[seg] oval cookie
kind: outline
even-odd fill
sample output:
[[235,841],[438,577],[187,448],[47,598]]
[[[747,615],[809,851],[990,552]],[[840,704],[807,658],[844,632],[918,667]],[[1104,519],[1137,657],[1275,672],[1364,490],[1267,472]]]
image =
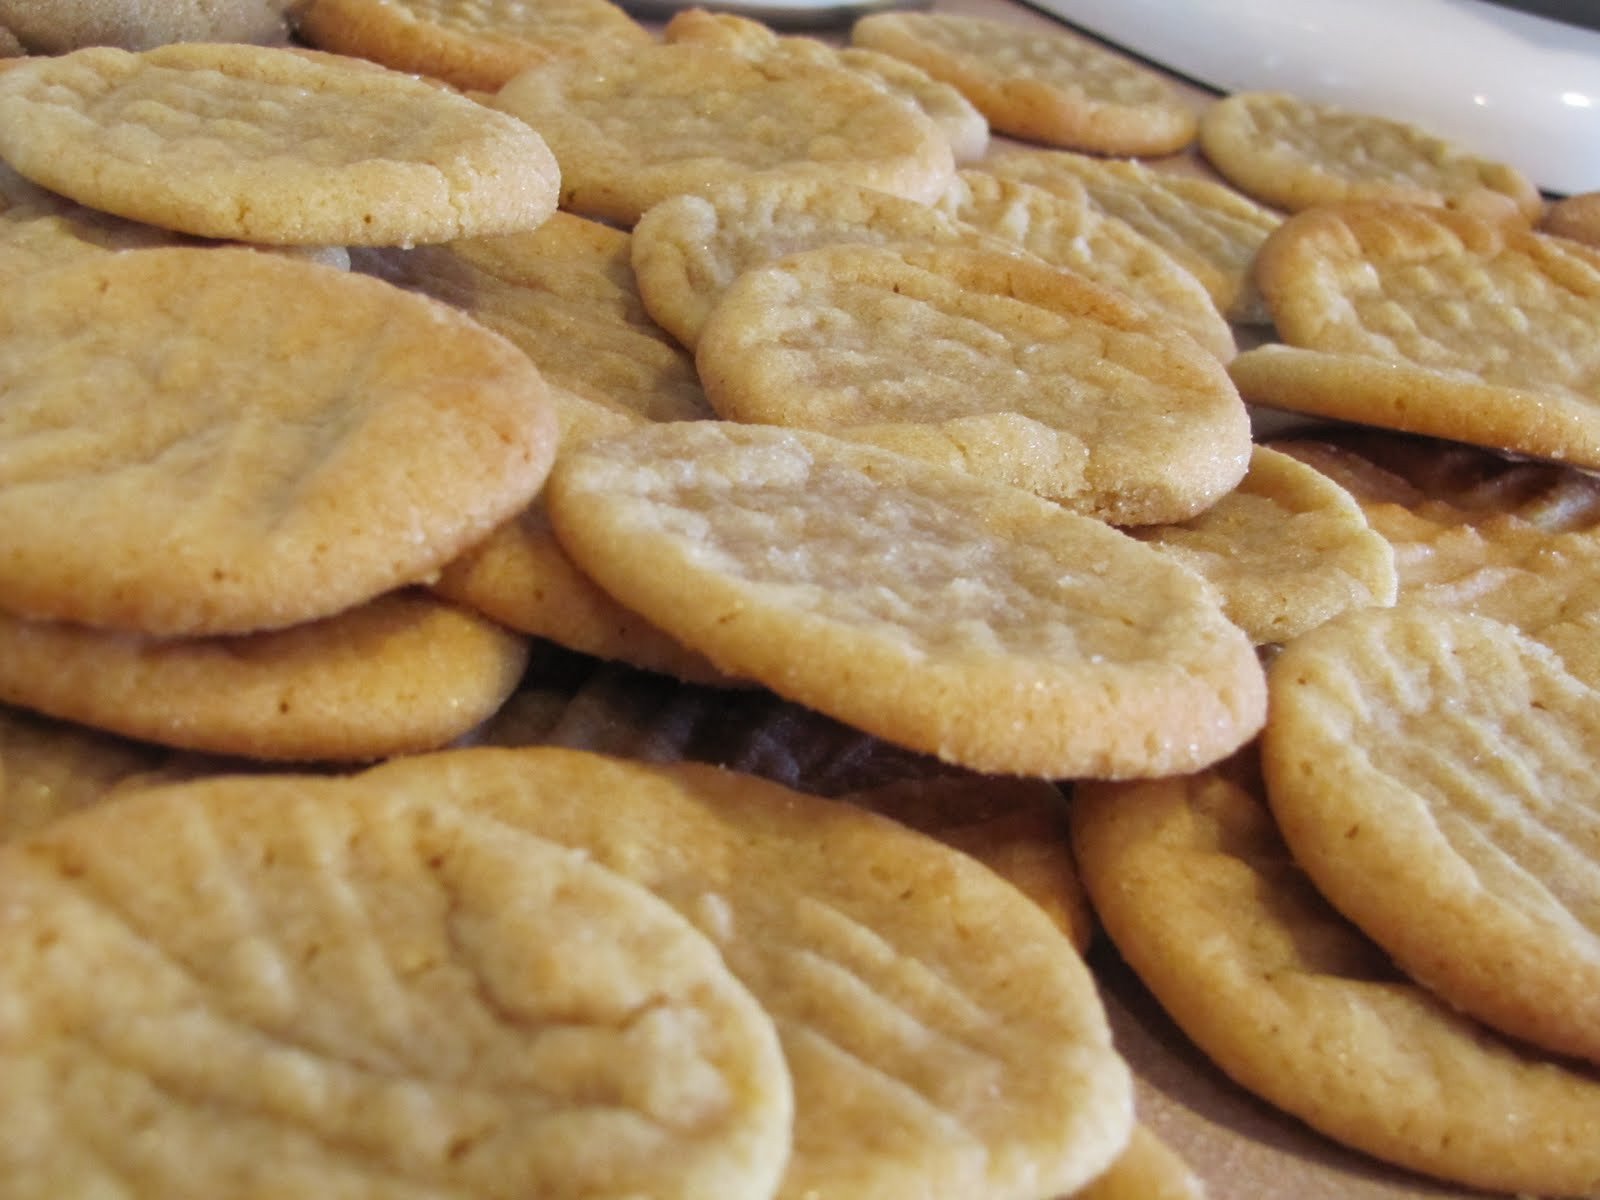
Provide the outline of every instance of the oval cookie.
[[1264,714],[1261,671],[1247,637],[1223,616],[1197,577],[1107,526],[1015,488],[822,435],[726,422],[662,424],[583,446],[562,458],[546,489],[552,522],[566,549],[606,590],[725,669],[878,736],[977,770],[1053,777],[1160,774],[1227,754],[1256,731]]
[[1382,200],[1448,206],[1527,223],[1541,215],[1545,203],[1536,186],[1516,167],[1482,157],[1408,122],[1312,101],[1286,92],[1245,91],[1222,97],[1205,108],[1200,120],[1199,145],[1208,160],[1231,183],[1267,205],[1294,212],[1321,204]]
[[557,56],[583,54],[605,46],[649,43],[651,35],[622,8],[605,0],[368,0],[303,0],[296,13],[297,33],[312,44],[329,51],[371,59],[393,69],[438,78],[464,90],[494,91],[524,68]]
[[1289,643],[1271,666],[1269,719],[1261,740],[1268,800],[1292,851],[1322,892],[1420,982],[1490,1025],[1557,1053],[1600,1061],[1600,847],[1590,748],[1600,740],[1600,694],[1568,673],[1553,653],[1505,624],[1467,614],[1409,604],[1349,613]]
[[333,56],[243,45],[174,44],[139,53],[97,47],[28,61],[0,78],[0,157],[33,181],[93,208],[181,232],[220,239],[315,245],[408,244],[535,227],[555,209],[559,172],[547,146],[533,130],[463,96],[397,72],[345,65]]
[[520,350],[443,305],[351,273],[238,249],[152,249],[100,255],[36,278],[0,311],[0,602],[15,614],[163,635],[249,632],[317,619],[426,576],[527,503],[548,472],[557,433],[546,385]]
[[1194,140],[1197,123],[1195,114],[1168,79],[1095,41],[1060,27],[1025,27],[1013,22],[948,12],[888,12],[865,15],[852,25],[851,43],[902,58],[957,88],[984,114],[997,132],[1046,144],[1110,155],[1157,155],[1175,152]]
[[640,885],[504,819],[473,799],[373,788],[342,778],[226,778],[146,791],[63,821],[0,852],[0,978],[6,997],[0,1051],[7,1068],[0,1117],[18,1135],[0,1142],[0,1177],[15,1200],[106,1194],[211,1195],[354,1195],[391,1200],[429,1194],[598,1200],[623,1195],[761,1200],[772,1195],[789,1151],[792,1093],[773,1024],[705,936]]
[[697,343],[696,362],[711,405],[725,418],[821,431],[869,442],[1031,491],[1087,514],[1128,525],[1187,519],[1238,484],[1248,464],[1250,437],[1247,415],[1219,361],[1199,344],[1127,300],[1076,275],[1006,253],[953,247],[844,245],[804,251],[738,277],[709,316]]
[[422,592],[395,592],[316,622],[264,633],[214,638],[143,638],[65,623],[28,621],[0,613],[0,700],[154,744],[250,759],[280,761],[365,761],[438,748],[467,733],[495,712],[516,686],[528,661],[527,638]]
[[557,60],[525,70],[494,95],[493,104],[539,130],[561,166],[561,208],[629,227],[650,207],[672,196],[760,171],[847,180],[918,200],[930,200],[944,188],[955,169],[949,143],[934,123],[911,105],[852,73],[789,57],[752,59],[714,47],[685,42],[641,47],[608,57],[604,72],[583,60]]
[[1559,460],[1586,467],[1600,466],[1600,345],[1591,334],[1600,313],[1600,248],[1439,208],[1377,203],[1323,207],[1295,214],[1262,245],[1255,272],[1283,345],[1262,346],[1229,365],[1246,398],[1276,407]]
[[[1600,1147],[1591,1134],[1600,1118],[1600,1075],[1492,1034],[1396,971],[1385,955],[1334,911],[1291,859],[1268,810],[1252,753],[1196,775],[1128,785],[1080,785],[1071,812],[1075,847],[1092,898],[1112,940],[1176,1023],[1234,1080],[1346,1145],[1416,1171],[1482,1189],[1549,1196],[1591,1196],[1600,1185]],[[1318,1178],[1313,1154],[1285,1156],[1265,1170],[1302,1178],[1311,1195],[1354,1195],[1353,1179],[1372,1197],[1428,1194],[1415,1178],[1369,1180],[1347,1169]]]

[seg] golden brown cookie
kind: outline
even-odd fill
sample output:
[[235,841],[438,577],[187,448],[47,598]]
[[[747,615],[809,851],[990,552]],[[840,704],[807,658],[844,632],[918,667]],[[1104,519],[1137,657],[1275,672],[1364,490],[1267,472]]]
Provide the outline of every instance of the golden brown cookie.
[[1236,353],[1233,332],[1198,279],[1161,248],[1122,219],[1103,212],[1091,202],[1087,190],[1065,175],[1048,188],[971,169],[962,171],[935,207],[965,224],[1012,243],[1051,264],[1069,269],[1118,291],[1187,332],[1224,362]]
[[640,296],[653,318],[682,344],[692,350],[713,307],[740,274],[795,251],[839,244],[965,244],[982,240],[976,231],[928,205],[839,179],[798,179],[755,173],[665,200],[646,211],[632,230],[632,261]]
[[608,56],[604,72],[581,60],[557,60],[525,70],[494,95],[493,103],[541,132],[561,169],[561,207],[580,214],[631,227],[645,210],[669,197],[760,171],[780,171],[790,176],[838,178],[919,200],[930,200],[942,191],[955,169],[949,142],[927,116],[854,73],[788,57],[753,59],[704,44],[680,43],[631,48]]
[[975,770],[1055,777],[1162,773],[1228,753],[1257,730],[1263,713],[1261,671],[1247,637],[1221,615],[1198,577],[1110,527],[1012,487],[824,435],[728,422],[658,424],[581,447],[559,460],[546,492],[555,530],[570,553],[607,590],[722,668],[887,740]]
[[36,278],[0,311],[0,572],[0,606],[20,615],[169,635],[245,632],[315,620],[426,576],[527,504],[548,471],[557,432],[546,386],[522,352],[447,307],[376,280],[263,253],[220,249],[146,249],[95,256]]
[[1350,608],[1393,604],[1398,588],[1394,549],[1381,533],[1374,531],[1356,500],[1335,481],[1295,458],[1259,444],[1253,449],[1250,468],[1240,485],[1202,514],[1182,523],[1134,529],[1129,532],[1200,574],[1213,586],[1227,615],[1259,644],[1284,642]]
[[475,749],[391,762],[366,773],[361,786],[414,797],[417,804],[469,805],[494,820],[578,850],[655,892],[710,936],[735,974],[773,1015],[796,1089],[793,1152],[778,1197],[863,1196],[895,1200],[941,1193],[1020,1199],[1068,1192],[1103,1171],[1128,1140],[1132,1122],[1130,1080],[1106,1033],[1103,1009],[1079,954],[1046,915],[992,872],[933,839],[859,808],[807,796],[749,776],[696,765],[650,767],[573,751]]
[[814,430],[871,443],[1025,489],[1087,514],[1128,525],[1184,520],[1212,504],[1242,479],[1250,451],[1249,420],[1220,361],[1191,338],[1119,295],[1066,271],[1004,252],[955,246],[874,246],[855,244],[803,251],[738,277],[710,314],[697,342],[696,362],[711,405],[725,418]]
[[213,638],[145,638],[62,623],[31,621],[0,614],[0,701],[154,744],[250,759],[289,761],[359,761],[435,749],[465,734],[496,711],[519,681],[528,657],[527,638],[422,592],[396,592],[317,622],[265,633]]
[[945,134],[957,164],[979,161],[991,144],[988,120],[957,88],[934,78],[920,68],[900,58],[856,46],[837,46],[811,37],[783,36],[757,21],[731,13],[689,8],[677,11],[662,30],[667,42],[695,42],[753,56],[790,55],[826,66],[840,66],[863,75],[892,93],[904,97],[931,118]]
[[87,46],[114,46],[134,52],[173,42],[236,42],[279,44],[288,40],[288,14],[297,0],[43,0],[0,0],[0,27],[8,30],[29,53],[54,56]]
[[1558,1054],[1600,1061],[1600,859],[1590,748],[1600,741],[1600,692],[1569,673],[1553,653],[1506,624],[1473,615],[1409,603],[1348,613],[1287,644],[1269,669],[1269,719],[1262,736],[1262,761],[1269,800],[1289,847],[1322,893],[1423,985],[1492,1026]]
[[306,0],[297,8],[297,32],[312,44],[331,51],[370,59],[397,70],[429,76],[466,90],[494,91],[525,67],[557,57],[602,51],[606,47],[649,43],[651,34],[621,7],[604,0],[378,0]]
[[[1594,1071],[1537,1053],[1491,1033],[1397,972],[1387,956],[1334,912],[1290,857],[1267,808],[1252,753],[1196,775],[1128,785],[1079,785],[1072,810],[1075,848],[1092,898],[1110,938],[1174,1020],[1234,1080],[1340,1142],[1415,1171],[1484,1189],[1552,1196],[1589,1196],[1600,1186],[1600,1146],[1591,1135],[1600,1115],[1600,1079]],[[1359,1175],[1355,1170],[1320,1182],[1325,1195],[1342,1195]],[[1420,1185],[1409,1179],[1372,1195],[1414,1195]],[[1288,1175],[1305,1159],[1294,1158],[1279,1166]]]
[[535,227],[555,209],[559,170],[535,131],[461,95],[401,73],[346,65],[336,57],[245,45],[174,44],[139,53],[101,47],[30,60],[0,78],[0,156],[28,179],[94,208],[184,233],[242,241],[323,245],[410,244]]
[[986,116],[995,131],[1039,143],[1110,155],[1159,155],[1178,151],[1195,139],[1197,115],[1167,78],[1092,39],[1060,27],[1028,28],[1009,21],[954,13],[897,11],[870,14],[855,21],[851,31],[851,44],[900,57],[957,88]]
[[1406,121],[1310,100],[1287,92],[1245,91],[1222,97],[1205,108],[1200,120],[1199,145],[1206,158],[1229,182],[1265,204],[1292,212],[1318,205],[1380,200],[1461,208],[1484,217],[1530,223],[1542,213],[1544,203],[1537,187],[1518,168],[1477,154]]
[[142,791],[57,824],[0,852],[0,980],[7,998],[0,1047],[6,1070],[0,1119],[21,1135],[0,1141],[0,1177],[15,1200],[108,1194],[213,1195],[358,1195],[386,1200],[430,1194],[594,1200],[622,1195],[759,1200],[772,1195],[789,1153],[792,1094],[774,1025],[707,938],[664,902],[577,849],[552,844],[471,794],[446,796],[427,786],[427,759],[409,758],[409,789],[330,777],[224,778]]
[[1439,437],[1591,467],[1600,463],[1600,346],[1590,334],[1600,314],[1600,249],[1448,210],[1395,203],[1318,208],[1294,215],[1262,246],[1255,272],[1284,345],[1266,345],[1235,360],[1229,367],[1247,400],[1287,410]]
[[1216,180],[1195,174],[1163,170],[1136,161],[1100,158],[1063,151],[1018,148],[993,152],[981,168],[997,176],[1051,188],[1086,189],[1091,201],[1104,212],[1122,220],[1162,248],[1200,280],[1221,312],[1232,321],[1247,324],[1271,324],[1271,318],[1251,278],[1254,259],[1267,235],[1281,223],[1281,215]]

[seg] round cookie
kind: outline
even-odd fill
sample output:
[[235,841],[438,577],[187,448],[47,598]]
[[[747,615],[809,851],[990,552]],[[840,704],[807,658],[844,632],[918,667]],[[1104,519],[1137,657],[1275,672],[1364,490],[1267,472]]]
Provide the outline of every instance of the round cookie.
[[410,244],[535,227],[555,210],[559,172],[543,140],[527,126],[437,85],[367,64],[347,65],[334,56],[236,44],[174,44],[135,54],[112,48],[92,48],[26,62],[0,77],[0,156],[31,181],[99,210],[196,236],[256,242],[326,245]]
[[1271,448],[1258,444],[1252,451],[1250,467],[1240,485],[1205,512],[1184,523],[1133,529],[1130,533],[1196,571],[1215,588],[1225,613],[1259,644],[1282,643],[1353,607],[1392,605],[1398,589],[1394,548],[1371,526],[1357,501],[1341,486],[1311,466]]
[[[1600,1145],[1591,1134],[1600,1119],[1600,1076],[1497,1036],[1396,972],[1385,954],[1338,916],[1291,860],[1266,805],[1252,753],[1196,775],[1124,785],[1079,785],[1071,818],[1078,861],[1107,934],[1163,1007],[1200,1049],[1241,1085],[1340,1142],[1411,1170],[1491,1191],[1546,1196],[1591,1196],[1600,1185]],[[1285,1156],[1279,1171],[1302,1174],[1314,1195],[1352,1195],[1351,1173],[1316,1178],[1305,1156]],[[1417,1196],[1422,1185],[1408,1176],[1360,1195]]]
[[1198,279],[1146,236],[1121,219],[1102,212],[1090,201],[1087,190],[1065,176],[1049,189],[1018,180],[1001,178],[980,169],[963,170],[935,207],[971,227],[1014,244],[1052,265],[1067,268],[1121,293],[1184,330],[1226,363],[1236,352],[1233,332]]
[[790,176],[837,178],[926,202],[941,193],[955,170],[948,140],[927,116],[854,73],[788,57],[753,59],[710,46],[679,42],[635,48],[608,57],[604,72],[581,60],[557,60],[525,70],[494,95],[493,104],[539,130],[561,167],[561,208],[629,227],[651,206],[671,197],[759,171],[778,171]]
[[1013,22],[955,13],[894,11],[868,14],[854,22],[851,43],[901,58],[959,89],[984,115],[996,132],[1041,143],[1107,155],[1158,155],[1177,152],[1194,140],[1197,126],[1196,114],[1166,77],[1089,38],[1060,27],[1025,27]]
[[809,796],[749,776],[695,764],[648,766],[562,749],[473,749],[389,762],[364,774],[362,787],[483,811],[486,817],[575,849],[650,889],[712,937],[732,971],[773,1016],[794,1084],[793,1150],[777,1197],[856,1196],[905,1200],[937,1194],[1016,1200],[1067,1194],[1101,1173],[1124,1148],[1132,1127],[1131,1081],[1110,1040],[1093,980],[1075,948],[1043,912],[990,870],[930,838],[856,807]]
[[143,638],[62,623],[29,621],[0,614],[0,700],[144,742],[241,758],[277,761],[366,761],[435,749],[463,736],[495,712],[517,685],[529,658],[527,638],[423,592],[396,592],[316,622],[260,634],[207,638]]
[[1199,146],[1207,159],[1227,181],[1265,204],[1292,212],[1318,205],[1380,200],[1457,207],[1485,216],[1530,223],[1543,212],[1544,202],[1536,185],[1514,166],[1484,158],[1407,122],[1312,101],[1284,92],[1244,91],[1211,102],[1200,117]]
[[396,70],[434,77],[463,90],[494,91],[522,69],[550,58],[588,53],[610,46],[650,43],[651,34],[621,7],[603,0],[386,0],[303,0],[296,12],[297,33],[312,44],[326,50],[370,59]]
[[0,852],[0,983],[7,998],[0,1047],[6,1070],[0,1118],[17,1135],[0,1141],[0,1177],[13,1200],[95,1195],[341,1195],[396,1200],[424,1195],[599,1200],[621,1196],[770,1198],[789,1154],[792,1092],[773,1023],[703,935],[659,898],[576,850],[539,837],[468,795],[440,796],[428,788],[426,760],[411,758],[412,788],[387,790],[340,777],[231,777],[147,790],[58,823]]
[[632,262],[640,295],[654,320],[692,351],[714,306],[740,274],[793,252],[827,245],[920,243],[963,244],[980,240],[976,232],[928,205],[837,179],[796,179],[752,174],[662,201],[645,212],[633,229]]
[[1071,272],[987,248],[851,245],[803,251],[739,276],[712,311],[696,345],[696,362],[711,405],[723,418],[815,430],[874,444],[1024,489],[1103,520],[1130,525],[1185,520],[1213,503],[1243,478],[1250,451],[1249,419],[1222,365],[1210,352],[1160,318]]
[[662,37],[669,42],[694,42],[717,46],[754,57],[782,53],[827,66],[840,66],[864,75],[892,93],[906,98],[935,122],[945,134],[957,164],[979,161],[989,149],[990,131],[988,121],[959,90],[901,59],[859,46],[836,46],[810,37],[782,36],[760,22],[734,14],[698,8],[679,9],[666,24]]
[[29,53],[55,56],[88,46],[111,46],[136,52],[172,42],[232,42],[274,44],[288,41],[288,14],[298,0],[0,0],[0,26],[9,30]]
[[1600,694],[1568,673],[1553,653],[1509,626],[1469,614],[1407,604],[1346,614],[1287,644],[1269,669],[1269,717],[1261,742],[1268,798],[1288,845],[1321,892],[1413,976],[1454,1006],[1511,1035],[1557,1053],[1600,1062],[1600,854],[1590,749],[1600,738]]
[[0,606],[16,614],[163,635],[238,633],[285,626],[332,614],[433,572],[524,506],[541,485],[554,455],[556,427],[547,387],[524,355],[496,335],[441,304],[358,275],[243,249],[146,249],[99,255],[36,278],[0,311],[0,586]]
[[723,668],[874,735],[974,770],[1059,777],[1161,774],[1220,757],[1254,734],[1265,712],[1261,670],[1247,637],[1221,615],[1199,578],[1114,529],[1015,488],[824,435],[724,421],[654,425],[581,447],[561,458],[546,489],[554,530],[576,561],[610,593]]
[[1436,207],[1376,203],[1321,207],[1293,215],[1261,246],[1254,271],[1283,344],[1265,345],[1236,358],[1229,369],[1247,400],[1293,411],[1428,435],[1590,467],[1600,466],[1600,345],[1591,332],[1600,315],[1600,248]]
[[984,172],[1050,189],[1064,188],[1071,196],[1083,188],[1096,208],[1123,221],[1163,249],[1202,283],[1218,308],[1229,320],[1245,324],[1271,324],[1271,317],[1252,279],[1253,262],[1264,240],[1282,222],[1282,216],[1214,179],[1156,168],[1136,161],[1098,158],[1064,151],[1018,148],[994,152],[981,164]]

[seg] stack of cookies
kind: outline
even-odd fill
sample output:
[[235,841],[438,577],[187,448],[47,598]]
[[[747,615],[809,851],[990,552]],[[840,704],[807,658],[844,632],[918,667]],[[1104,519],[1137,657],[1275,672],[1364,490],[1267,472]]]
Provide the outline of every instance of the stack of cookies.
[[897,12],[860,19],[844,46],[697,9],[650,29],[606,1],[311,0],[224,28],[141,24],[43,31],[0,8],[18,49],[0,85],[0,611],[0,1117],[0,1197],[266,1195],[1053,1199],[1206,1195],[1188,1147],[1152,1124],[1154,1087],[1106,996],[1138,987],[1219,1071],[1321,1137],[1444,1185],[1548,1196],[1600,1196],[1600,814],[1586,768],[1600,739],[1600,421],[1591,345],[1600,274],[1581,199],[1552,206],[1516,171],[1392,121],[1262,93],[1201,100],[1106,47],[1038,20]]

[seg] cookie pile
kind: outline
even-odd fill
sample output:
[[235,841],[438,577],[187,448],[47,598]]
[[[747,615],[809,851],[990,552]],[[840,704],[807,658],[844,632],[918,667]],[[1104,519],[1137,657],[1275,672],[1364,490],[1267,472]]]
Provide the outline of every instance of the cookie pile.
[[293,8],[295,39],[149,30],[159,46],[67,29],[0,78],[0,702],[0,1197],[283,1194],[908,1198],[1204,1195],[1206,1185],[1149,1126],[1091,969],[1115,955],[1223,1073],[1313,1129],[1376,1159],[1476,1189],[1569,1196],[1600,1195],[1600,849],[1589,767],[1600,736],[1600,505],[1591,337],[1600,273],[1580,199],[1549,205],[1517,172],[1387,120],[1260,94],[1197,103],[1147,68],[1066,31],[928,12],[865,17],[843,47],[696,9],[653,31],[604,1],[313,0]]

